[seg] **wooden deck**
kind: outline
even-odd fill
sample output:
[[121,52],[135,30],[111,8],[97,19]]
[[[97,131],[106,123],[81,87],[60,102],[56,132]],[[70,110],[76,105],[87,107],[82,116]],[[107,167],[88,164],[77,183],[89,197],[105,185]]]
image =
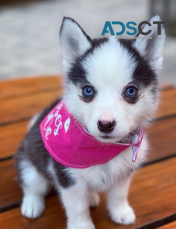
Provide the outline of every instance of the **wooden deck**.
[[[57,196],[54,193],[47,198],[46,203],[46,209],[43,215],[38,219],[34,220],[30,220],[21,216],[20,209],[20,205],[22,193],[16,178],[16,172],[14,167],[13,156],[18,147],[20,142],[25,134],[27,125],[31,117],[37,112],[46,107],[55,99],[63,94],[62,77],[41,77],[0,82],[0,229],[41,229],[64,229],[66,225],[66,220],[65,215]],[[176,88],[169,84],[161,86],[161,100],[159,108],[155,114],[152,125],[146,130],[150,144],[149,155],[146,162],[136,173],[131,184],[129,196],[129,201],[136,213],[137,219],[135,224],[127,226],[118,225],[114,223],[109,219],[106,205],[105,195],[101,193],[101,204],[96,208],[91,210],[92,217],[97,229],[115,229],[154,228],[167,229],[176,228],[176,133]]]

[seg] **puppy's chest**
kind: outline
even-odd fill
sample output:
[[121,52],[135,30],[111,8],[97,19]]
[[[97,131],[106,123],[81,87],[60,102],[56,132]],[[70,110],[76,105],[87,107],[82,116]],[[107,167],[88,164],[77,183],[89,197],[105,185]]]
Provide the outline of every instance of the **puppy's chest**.
[[69,171],[71,174],[71,176],[75,178],[76,182],[86,182],[87,185],[92,189],[98,191],[102,191],[106,190],[109,186],[118,181],[118,179],[122,176],[122,172],[124,176],[124,174],[127,174],[128,168],[127,168],[124,166],[123,172],[119,167],[117,161],[117,159],[112,159],[111,161],[105,164],[93,166],[85,169],[78,170],[72,169]]
[[98,191],[102,191],[106,189],[113,183],[118,179],[118,174],[117,172],[113,172],[108,166],[104,166],[102,169],[103,166],[96,166],[99,167],[94,170],[93,168],[91,171],[92,172],[87,172],[84,177],[85,177],[85,180],[90,188],[91,188]]

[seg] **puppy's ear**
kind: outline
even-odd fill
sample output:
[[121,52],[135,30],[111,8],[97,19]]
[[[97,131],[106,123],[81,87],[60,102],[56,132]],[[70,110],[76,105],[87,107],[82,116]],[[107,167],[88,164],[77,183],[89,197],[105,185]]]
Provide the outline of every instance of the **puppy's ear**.
[[[138,37],[144,39],[136,39],[135,43],[134,41],[134,46],[138,51],[142,57],[148,61],[149,61],[150,65],[151,65],[152,69],[156,70],[162,68],[162,64],[163,60],[162,54],[165,38],[166,37],[165,32],[163,25],[161,25],[161,35],[158,35],[158,26],[157,24],[153,24],[153,21],[161,21],[160,17],[158,16],[154,16],[150,21],[151,26],[150,26],[146,24],[142,29],[143,32],[149,32],[147,31],[151,30],[151,32],[149,35],[145,35],[139,34]],[[150,39],[145,39],[147,36],[152,38]]]
[[83,30],[78,24],[77,22],[72,19],[68,17],[64,17],[61,28],[60,33],[60,42],[63,58],[63,64],[65,67],[68,66],[72,63],[73,63],[76,58],[84,54],[91,46],[91,40],[90,38]]

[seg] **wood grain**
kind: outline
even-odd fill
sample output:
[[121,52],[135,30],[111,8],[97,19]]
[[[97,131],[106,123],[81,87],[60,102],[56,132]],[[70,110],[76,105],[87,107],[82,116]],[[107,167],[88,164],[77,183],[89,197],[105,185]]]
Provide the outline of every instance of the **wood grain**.
[[0,115],[0,124],[2,124],[8,122],[18,121],[22,119],[28,119],[35,114],[39,112],[46,107],[52,103],[55,99],[60,98],[63,94],[63,88],[59,90],[52,91],[46,92],[42,92],[39,94],[33,94],[29,96],[18,97],[12,98],[14,99],[0,101],[0,108],[1,106]]
[[35,77],[20,79],[11,80],[3,81],[0,82],[0,100],[10,99],[15,97],[17,96],[21,96],[21,97],[27,94],[38,93],[42,91],[45,91],[54,89],[58,89],[62,87],[63,85],[63,76],[42,76],[40,77]]
[[25,135],[27,131],[27,128],[29,121],[21,121],[23,122],[14,123],[9,125],[1,126],[0,127],[0,142],[3,143],[0,147],[0,159],[8,157],[13,155],[19,147],[20,143]]
[[[0,209],[1,209],[5,206],[10,205],[8,204],[14,203],[20,201],[22,196],[22,192],[18,182],[17,180],[17,176],[16,171],[14,165],[14,161],[11,159],[3,161],[0,162]],[[0,224],[1,226],[1,222]]]
[[146,132],[148,139],[149,143],[148,156],[146,162],[148,162],[169,156],[174,155],[176,155],[176,117],[171,118],[162,120],[152,123],[150,127],[147,130],[146,128]]
[[173,222],[158,228],[159,229],[176,229],[176,221]]
[[156,112],[155,113],[154,118],[156,119],[169,116],[174,115],[176,114],[176,90],[175,88],[173,89],[163,91],[160,93],[160,97],[159,99],[160,101],[159,106]]
[[[108,214],[106,207],[105,196],[103,193],[101,196],[101,203],[99,207],[92,209],[91,213],[97,229],[106,229],[104,228],[113,229],[132,229],[137,228],[143,225],[149,224],[164,217],[166,217],[176,212],[176,181],[175,177],[176,171],[176,158],[171,159],[167,160],[143,168],[137,171],[132,182],[129,195],[129,202],[133,207],[136,213],[137,217],[135,224],[127,226],[124,226],[116,224],[109,219]],[[47,198],[47,207],[45,212],[41,218],[34,220],[30,220],[25,218],[21,216],[19,208],[14,209],[0,214],[0,224],[3,229],[20,228],[28,228],[32,229],[45,228],[55,229],[53,228],[64,229],[66,221],[65,223],[64,211],[59,203],[58,205],[57,196]],[[9,193],[4,190],[3,193]]]

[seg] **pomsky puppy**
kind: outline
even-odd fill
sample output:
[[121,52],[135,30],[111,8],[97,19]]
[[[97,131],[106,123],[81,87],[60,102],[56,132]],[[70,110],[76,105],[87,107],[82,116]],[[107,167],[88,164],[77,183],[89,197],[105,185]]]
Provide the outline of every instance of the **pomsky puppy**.
[[[165,37],[165,31],[162,25],[161,36],[157,34],[157,25],[152,21],[160,21],[160,16],[154,16],[150,22],[152,26],[144,25],[143,31],[152,30],[150,35],[152,39],[139,39],[119,40],[114,37],[95,39],[92,40],[72,18],[64,17],[60,33],[60,42],[63,58],[63,67],[66,78],[64,99],[64,103],[69,113],[80,125],[84,128],[84,132],[88,134],[103,147],[109,144],[119,144],[125,142],[138,131],[146,127],[149,123],[158,103],[158,82],[156,73],[162,66],[163,57],[162,53]],[[45,208],[45,200],[44,198],[52,184],[58,192],[66,212],[68,229],[91,229],[95,228],[90,216],[89,207],[98,205],[100,200],[98,194],[101,191],[105,191],[107,196],[107,206],[112,220],[117,223],[124,224],[130,224],[135,222],[135,215],[127,200],[128,191],[132,174],[146,158],[147,142],[145,135],[138,151],[138,157],[136,161],[132,163],[132,147],[128,147],[117,155],[106,161],[89,166],[78,167],[68,166],[55,160],[47,150],[42,139],[40,129],[40,124],[44,119],[60,101],[58,100],[49,107],[32,119],[29,130],[20,147],[16,155],[16,162],[19,178],[24,195],[22,202],[21,211],[23,215],[29,218],[36,218],[40,216]],[[87,150],[84,156],[79,155],[79,160],[86,157],[88,161],[92,151]],[[69,119],[65,128],[65,133],[71,124]],[[52,130],[48,128],[46,137],[49,138]],[[56,135],[60,136],[57,131],[63,129],[60,125],[56,131]],[[139,34],[139,38],[145,38],[145,36]],[[73,151],[68,149],[68,155]],[[96,149],[92,155],[96,155]],[[49,118],[53,117],[51,112]]]

